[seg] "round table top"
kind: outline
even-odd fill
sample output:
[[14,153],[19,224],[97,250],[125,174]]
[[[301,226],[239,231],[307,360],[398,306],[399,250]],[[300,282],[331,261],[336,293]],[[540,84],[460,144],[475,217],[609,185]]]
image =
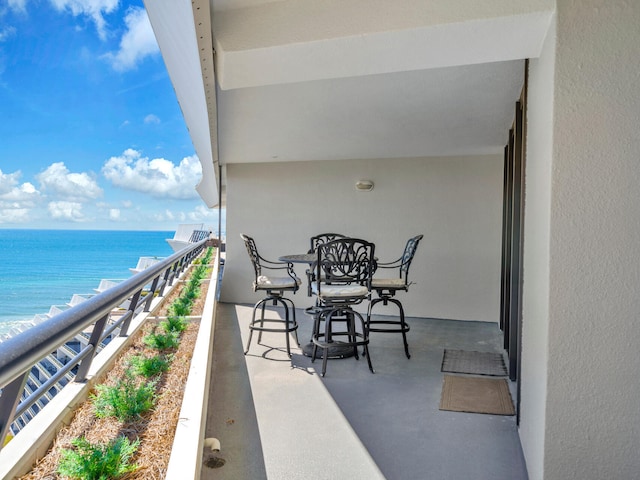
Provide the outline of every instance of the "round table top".
[[317,253],[304,253],[302,254],[298,254],[284,255],[279,257],[279,261],[297,263],[306,263],[311,264],[317,261]]

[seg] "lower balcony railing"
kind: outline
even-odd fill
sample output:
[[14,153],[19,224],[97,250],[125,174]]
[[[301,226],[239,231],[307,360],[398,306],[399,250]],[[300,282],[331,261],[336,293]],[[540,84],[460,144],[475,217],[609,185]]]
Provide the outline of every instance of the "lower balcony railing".
[[[0,457],[0,478],[12,478],[25,472],[46,451],[62,424],[69,419],[77,405],[84,401],[93,385],[108,369],[118,355],[126,346],[131,335],[139,329],[149,315],[161,304],[163,295],[173,288],[173,281],[181,275],[204,248],[206,240],[193,244],[124,281],[25,331],[0,343]],[[176,440],[180,438],[181,447],[179,456],[183,458],[191,452],[194,472],[199,472],[203,438],[200,434],[201,417],[206,414],[208,376],[201,373],[208,368],[217,286],[219,258],[218,251],[202,318],[207,318],[208,322],[202,322],[192,362],[201,364],[195,368],[198,377],[192,382],[191,373],[185,389],[191,389],[189,396],[185,390],[184,400],[198,403],[185,408],[194,421],[181,422],[176,433]],[[29,376],[36,367],[54,351],[65,348],[70,340],[82,335],[89,337],[75,349],[68,349],[73,356],[60,365],[38,388],[27,388]],[[23,429],[15,422],[25,418],[25,412],[40,411]],[[20,431],[10,442],[6,443],[13,422]],[[52,395],[52,387],[67,384]],[[183,467],[176,478],[183,478],[185,462],[181,462]],[[46,405],[41,407],[43,397]]]

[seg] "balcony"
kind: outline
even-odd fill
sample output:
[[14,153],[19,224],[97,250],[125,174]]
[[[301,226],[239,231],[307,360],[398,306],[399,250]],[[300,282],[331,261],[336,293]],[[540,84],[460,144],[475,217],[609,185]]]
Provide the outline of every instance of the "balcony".
[[[248,355],[243,355],[252,305],[215,302],[220,286],[214,277],[207,299],[198,340],[166,478],[212,478],[283,479],[309,478],[402,479],[425,478],[528,479],[514,417],[439,411],[443,374],[440,370],[444,348],[501,352],[501,333],[494,323],[410,318],[409,340],[411,359],[405,357],[401,339],[394,334],[373,334],[371,345],[371,356],[376,373],[372,376],[365,361],[352,358],[329,361],[326,378],[316,373],[321,361],[313,363],[295,347],[291,360],[286,356],[282,334],[265,334],[261,346],[254,341]],[[298,309],[299,339],[304,344],[310,337],[311,319]],[[33,421],[23,443],[38,444],[33,432],[49,433],[55,426],[38,426],[39,421]],[[205,447],[205,439],[212,437],[220,440],[220,452]],[[3,462],[18,444],[19,436],[1,452]],[[32,454],[45,447],[25,448]]]
[[[370,374],[366,361],[353,358],[330,360],[325,378],[318,374],[322,361],[312,362],[297,349],[289,360],[281,334],[264,334],[262,346],[253,341],[248,356],[243,354],[252,309],[250,305],[220,304],[217,309],[210,395],[205,437],[217,437],[221,443],[221,452],[203,451],[202,478],[301,479],[316,478],[391,479],[528,479],[515,417],[439,411],[443,374],[440,370],[444,348],[501,352],[501,333],[493,323],[410,318],[409,341],[411,360],[405,357],[401,338],[393,334],[373,334],[370,348],[375,374]],[[312,321],[303,310],[297,310],[300,343],[309,341]]]

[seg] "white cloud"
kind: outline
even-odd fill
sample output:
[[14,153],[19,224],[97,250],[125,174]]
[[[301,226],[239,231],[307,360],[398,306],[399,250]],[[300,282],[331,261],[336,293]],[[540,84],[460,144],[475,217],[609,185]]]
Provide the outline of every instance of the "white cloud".
[[60,201],[56,201],[48,203],[48,211],[52,218],[56,219],[67,220],[75,222],[84,222],[86,219],[82,211],[82,204],[78,202]]
[[26,6],[27,0],[8,0],[7,5],[12,9],[19,11],[24,11],[26,10]]
[[196,156],[186,157],[177,165],[168,160],[160,158],[150,160],[146,157],[142,157],[140,152],[128,148],[120,157],[112,157],[106,161],[102,169],[102,174],[114,185],[125,189],[149,194],[154,197],[184,199],[194,199],[198,198],[195,188],[201,177],[201,166]]
[[16,31],[15,27],[10,26],[6,26],[1,28],[0,29],[0,42],[2,42],[14,35],[15,35]]
[[217,218],[217,210],[212,210],[204,205],[197,205],[193,211],[188,214],[189,219],[198,222],[204,222],[212,220]]
[[5,223],[26,223],[31,220],[30,215],[31,209],[27,208],[0,208],[0,224]]
[[8,192],[0,195],[0,199],[9,201],[18,202],[22,204],[33,205],[41,196],[39,191],[29,182],[24,183],[15,187]]
[[18,183],[21,174],[20,170],[10,174],[5,174],[0,168],[0,195],[3,195],[13,190]]
[[121,213],[120,209],[115,208],[111,208],[110,210],[109,208],[109,219],[113,221],[115,221],[120,220],[121,214]]
[[159,54],[159,48],[149,20],[145,9],[133,7],[129,9],[124,19],[126,24],[127,30],[122,37],[120,43],[118,52],[110,52],[104,56],[111,64],[116,71],[125,71],[135,68],[139,62],[151,55]]
[[89,16],[95,24],[99,37],[104,40],[106,37],[106,22],[103,15],[111,13],[118,8],[119,0],[50,0],[51,4],[59,11],[68,10],[75,16],[84,15]]
[[27,182],[19,184],[19,180],[21,175],[20,171],[9,174],[5,174],[0,169],[0,223],[22,223],[31,220],[30,215],[31,211],[36,207],[41,199],[41,195],[31,183]]
[[171,221],[175,220],[175,216],[174,216],[173,212],[167,209],[162,213],[155,214],[154,219],[155,221],[162,222],[167,221]]
[[203,205],[201,204],[195,206],[193,210],[189,211],[172,211],[167,209],[163,212],[156,213],[153,218],[155,222],[177,222],[181,223],[185,222],[192,223],[204,223],[213,226],[217,225],[218,213],[218,209],[210,209]]
[[63,162],[59,162],[51,165],[45,170],[36,176],[41,185],[43,191],[51,192],[55,195],[62,197],[66,200],[73,201],[84,201],[101,197],[103,192],[92,175],[85,173],[73,173],[68,170]]
[[153,114],[148,114],[144,119],[144,123],[147,124],[159,124],[161,123],[160,118]]

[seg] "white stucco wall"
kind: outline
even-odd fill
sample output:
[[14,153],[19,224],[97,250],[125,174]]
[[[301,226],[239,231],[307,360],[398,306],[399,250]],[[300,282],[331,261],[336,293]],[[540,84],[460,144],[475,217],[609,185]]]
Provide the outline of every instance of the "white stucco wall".
[[[263,256],[274,259],[283,254],[307,251],[311,235],[331,231],[367,239],[376,243],[376,255],[382,260],[393,260],[400,256],[408,238],[421,233],[425,236],[420,245],[409,275],[416,283],[402,299],[407,315],[464,320],[499,321],[503,155],[486,156],[407,159],[276,163],[270,164],[233,164],[227,166],[227,260],[222,292],[222,301],[254,303],[257,297],[251,291],[252,272],[247,254],[239,235],[244,232],[254,237]],[[354,184],[359,179],[369,179],[375,182],[374,190],[366,193],[355,191]],[[297,306],[304,307],[313,304],[305,289],[294,297]],[[304,275],[304,265],[297,268],[298,275]]]
[[540,58],[530,60],[529,67],[527,125],[527,158],[525,178],[525,236],[523,254],[523,319],[521,377],[521,406],[520,437],[531,480],[543,479],[544,444],[546,423],[545,418],[549,330],[549,269],[550,215],[553,127],[552,123],[554,94],[555,18],[550,27]]
[[[638,87],[638,47],[640,43],[640,1],[558,0],[554,88],[550,218],[548,356],[543,473],[545,479],[631,479],[640,476],[640,396],[638,340],[640,307],[638,245],[640,234],[640,97]],[[529,231],[525,240],[525,250],[529,239],[538,233]],[[536,378],[523,377],[523,385]],[[544,291],[538,296],[544,304]]]

